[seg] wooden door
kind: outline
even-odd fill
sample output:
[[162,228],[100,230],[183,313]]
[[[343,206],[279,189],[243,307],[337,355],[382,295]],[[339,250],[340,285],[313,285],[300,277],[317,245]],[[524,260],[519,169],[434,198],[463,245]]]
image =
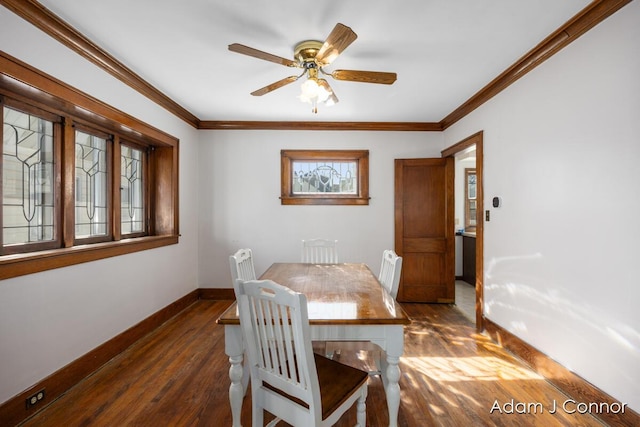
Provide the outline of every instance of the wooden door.
[[455,303],[455,256],[454,203],[454,159],[450,157],[430,159],[395,159],[395,250],[403,259],[402,271],[397,300],[405,302],[446,303]]

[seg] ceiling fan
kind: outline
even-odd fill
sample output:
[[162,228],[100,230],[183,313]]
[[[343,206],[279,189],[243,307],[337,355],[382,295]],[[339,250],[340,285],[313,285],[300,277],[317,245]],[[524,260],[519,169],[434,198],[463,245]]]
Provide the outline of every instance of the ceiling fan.
[[396,73],[371,71],[343,70],[336,70],[332,72],[325,72],[324,67],[332,63],[357,37],[350,27],[338,23],[324,42],[313,40],[306,40],[297,44],[294,49],[294,59],[292,60],[261,51],[241,44],[235,43],[228,46],[230,51],[243,54],[290,67],[299,68],[303,70],[301,74],[287,77],[254,91],[250,95],[261,96],[296,81],[305,75],[308,79],[303,83],[300,98],[303,102],[312,103],[312,112],[317,113],[317,103],[322,102],[329,106],[337,103],[338,99],[326,80],[321,76],[329,76],[336,80],[350,81],[381,84],[393,84],[397,77]]

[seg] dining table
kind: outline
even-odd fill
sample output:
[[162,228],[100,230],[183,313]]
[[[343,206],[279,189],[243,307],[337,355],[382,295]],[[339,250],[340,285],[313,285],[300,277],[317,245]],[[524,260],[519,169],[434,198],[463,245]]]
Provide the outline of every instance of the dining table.
[[[311,337],[312,341],[369,341],[379,346],[384,352],[381,374],[386,396],[390,427],[397,426],[400,397],[399,381],[400,377],[399,362],[404,350],[404,326],[410,324],[411,320],[404,310],[379,282],[369,267],[362,263],[316,264],[304,263],[273,263],[259,278],[274,281],[306,296]],[[225,351],[230,363],[229,375],[231,382],[229,390],[233,427],[241,427],[240,416],[242,404],[249,382],[249,369],[244,367],[244,346],[236,301],[216,321],[224,327]]]

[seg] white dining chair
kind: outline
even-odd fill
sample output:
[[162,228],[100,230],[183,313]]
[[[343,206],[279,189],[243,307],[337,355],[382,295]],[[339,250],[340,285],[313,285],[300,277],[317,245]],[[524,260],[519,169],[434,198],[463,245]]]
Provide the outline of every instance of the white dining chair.
[[[328,358],[333,358],[335,353],[346,351],[352,352],[361,351],[366,351],[372,353],[375,361],[376,369],[368,371],[370,375],[380,375],[386,364],[383,351],[379,346],[368,341],[327,341],[321,345],[317,344]],[[401,272],[402,264],[402,257],[400,257],[392,250],[384,250],[383,252],[381,265],[378,280],[388,293],[390,297],[389,303],[392,304],[397,295]]]
[[232,283],[235,284],[236,279],[249,280],[255,280],[256,278],[255,270],[253,262],[252,249],[239,249],[237,252],[229,257],[230,268],[232,280]]
[[265,410],[278,417],[267,425],[273,426],[282,420],[294,426],[330,426],[336,423],[346,411],[357,402],[357,426],[366,427],[367,373],[313,353],[307,307],[307,301],[305,296],[270,280],[254,280],[250,281],[236,280],[234,288],[238,302],[240,323],[247,350],[251,381],[252,427],[263,427]]
[[396,299],[397,295],[401,272],[402,264],[402,257],[399,257],[394,250],[384,250],[383,253],[381,266],[378,279],[381,284],[394,299]]
[[302,240],[302,254],[301,259],[303,263],[324,264],[334,264],[338,263],[337,240],[317,239],[311,239],[307,240]]

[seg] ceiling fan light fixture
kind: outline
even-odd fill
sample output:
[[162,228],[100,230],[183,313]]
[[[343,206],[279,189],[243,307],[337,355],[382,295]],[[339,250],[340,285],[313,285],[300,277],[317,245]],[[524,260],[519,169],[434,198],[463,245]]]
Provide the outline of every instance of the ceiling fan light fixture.
[[324,102],[325,105],[330,107],[331,106],[335,105],[338,101],[338,99],[326,80],[324,79],[318,79],[318,84],[329,94],[325,101]]
[[325,106],[330,107],[334,105],[338,102],[337,99],[337,98],[333,93],[325,102]]
[[326,86],[321,84],[318,79],[314,77],[309,77],[301,86],[301,93],[298,98],[303,102],[310,103],[312,106],[312,111],[317,114],[317,104],[323,102],[327,101],[333,92],[327,91]]

